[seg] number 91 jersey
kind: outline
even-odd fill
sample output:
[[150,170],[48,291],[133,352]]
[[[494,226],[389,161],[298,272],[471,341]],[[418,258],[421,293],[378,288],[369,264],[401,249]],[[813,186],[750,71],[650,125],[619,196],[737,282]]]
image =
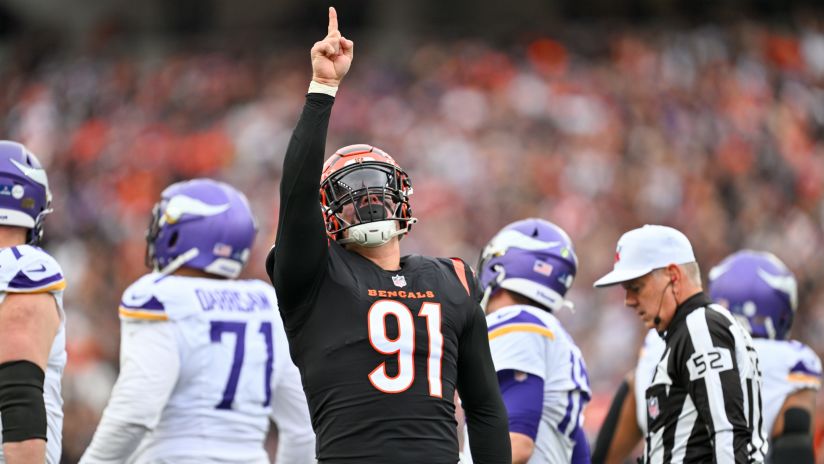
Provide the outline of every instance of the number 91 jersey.
[[[459,381],[469,394],[482,385],[472,375],[481,375],[471,367],[475,357],[481,357],[478,346],[488,347],[485,318],[477,302],[480,296],[471,271],[462,261],[415,256],[402,256],[399,271],[387,271],[332,241],[329,247],[329,264],[312,289],[279,288],[280,305],[295,362],[301,371],[318,444],[318,459],[322,462],[349,463],[400,462],[455,463],[458,458],[457,425],[455,419],[454,394]],[[291,307],[285,304],[284,291],[294,292],[295,297],[287,300],[305,302]]]
[[263,457],[263,444],[268,428],[273,386],[282,381],[300,382],[297,378],[285,379],[281,377],[291,363],[281,321],[277,314],[276,297],[271,287],[257,280],[229,280],[162,275],[155,273],[143,277],[125,291],[119,312],[123,322],[144,321],[168,321],[173,323],[180,366],[178,378],[157,424],[141,445],[139,462],[173,456],[181,450],[197,450],[198,455],[247,462],[256,462]]

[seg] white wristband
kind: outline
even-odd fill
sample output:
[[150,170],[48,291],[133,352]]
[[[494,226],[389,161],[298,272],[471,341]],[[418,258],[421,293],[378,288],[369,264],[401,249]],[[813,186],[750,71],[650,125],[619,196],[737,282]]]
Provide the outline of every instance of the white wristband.
[[324,84],[311,80],[309,86],[308,93],[320,93],[335,97],[338,87]]

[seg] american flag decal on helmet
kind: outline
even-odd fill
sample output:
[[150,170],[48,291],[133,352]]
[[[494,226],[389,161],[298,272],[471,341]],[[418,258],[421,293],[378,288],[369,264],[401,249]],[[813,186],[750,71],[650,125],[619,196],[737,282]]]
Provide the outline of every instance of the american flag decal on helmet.
[[213,252],[216,256],[225,257],[230,257],[232,253],[232,247],[229,245],[221,243],[216,243],[213,248]]
[[551,275],[553,269],[552,265],[544,261],[540,260],[536,260],[533,265],[533,271],[537,273],[542,275],[547,276]]

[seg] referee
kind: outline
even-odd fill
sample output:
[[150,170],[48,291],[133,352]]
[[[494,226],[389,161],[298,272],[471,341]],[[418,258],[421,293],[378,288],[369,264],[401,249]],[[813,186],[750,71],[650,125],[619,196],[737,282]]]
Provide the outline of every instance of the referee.
[[644,462],[648,464],[691,463],[762,463],[768,447],[762,429],[761,382],[757,356],[750,337],[725,308],[715,304],[702,291],[700,273],[690,242],[684,234],[670,227],[648,225],[625,233],[618,241],[613,270],[594,283],[595,288],[621,284],[625,291],[625,304],[635,310],[648,329],[655,328],[665,341],[666,347],[645,395],[648,428],[645,440]]

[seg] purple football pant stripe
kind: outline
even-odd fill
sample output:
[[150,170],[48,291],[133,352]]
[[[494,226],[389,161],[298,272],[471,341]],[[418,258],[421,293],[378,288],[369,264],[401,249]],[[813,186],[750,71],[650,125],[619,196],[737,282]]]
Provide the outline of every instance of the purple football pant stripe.
[[590,447],[585,434],[581,427],[576,427],[573,433],[572,438],[575,442],[571,460],[571,464],[591,464],[591,458]]
[[568,426],[570,421],[573,408],[573,391],[569,391],[567,397],[567,405],[564,417],[558,425],[558,429],[560,433],[564,433]]

